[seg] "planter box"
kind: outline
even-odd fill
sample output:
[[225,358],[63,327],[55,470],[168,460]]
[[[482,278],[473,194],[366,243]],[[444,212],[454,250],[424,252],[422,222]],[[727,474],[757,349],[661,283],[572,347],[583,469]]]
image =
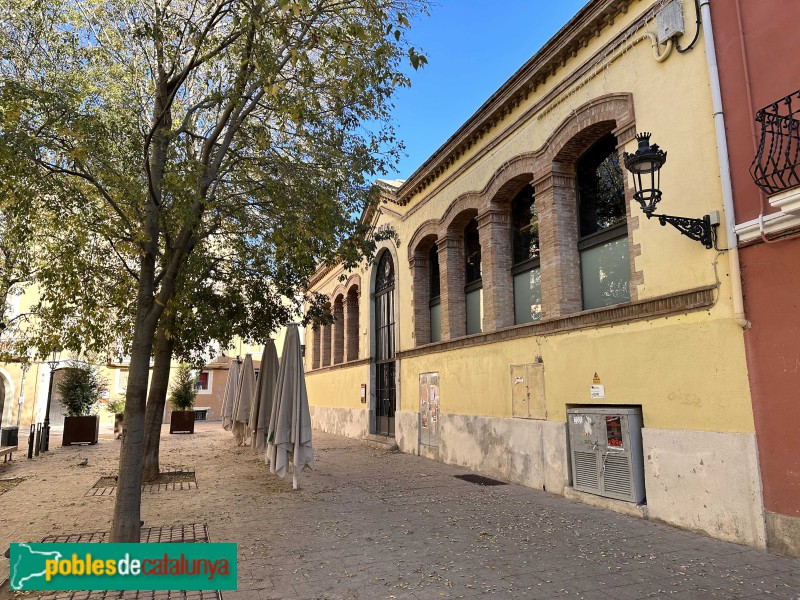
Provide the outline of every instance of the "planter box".
[[68,416],[64,417],[64,426],[63,431],[62,446],[68,446],[74,444],[97,444],[99,432],[99,415],[88,416],[72,417]]
[[172,411],[170,419],[170,434],[175,433],[194,433],[195,417],[195,412],[192,410],[188,411]]
[[123,423],[124,413],[115,413],[114,430],[114,434],[117,439],[122,438],[123,432]]

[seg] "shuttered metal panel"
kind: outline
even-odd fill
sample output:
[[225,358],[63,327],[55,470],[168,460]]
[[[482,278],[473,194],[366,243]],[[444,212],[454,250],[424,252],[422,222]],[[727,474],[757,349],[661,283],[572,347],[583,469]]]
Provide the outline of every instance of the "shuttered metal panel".
[[593,452],[588,452],[574,451],[574,488],[595,493],[599,492],[599,487],[597,461],[597,455]]
[[630,458],[628,454],[610,454],[605,457],[602,482],[605,495],[616,497],[626,500],[633,500],[632,493],[633,480],[630,465]]

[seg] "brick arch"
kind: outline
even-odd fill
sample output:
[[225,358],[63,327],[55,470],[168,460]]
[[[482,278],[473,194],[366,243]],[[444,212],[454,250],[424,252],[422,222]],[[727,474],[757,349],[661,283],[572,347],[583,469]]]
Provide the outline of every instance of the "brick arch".
[[617,132],[622,144],[632,139],[635,131],[633,127],[635,120],[632,95],[628,93],[614,93],[595,98],[575,109],[554,131],[543,146],[544,153],[542,157],[546,163],[556,162],[569,164],[574,163],[587,148],[606,134]]
[[424,222],[418,227],[411,237],[408,246],[408,258],[410,262],[416,256],[418,251],[426,251],[430,248],[425,244],[432,238],[438,238],[440,229],[440,221],[432,219]]
[[352,274],[347,280],[344,285],[346,295],[350,295],[351,291],[354,286],[358,289],[360,294],[361,286],[361,278],[359,274]]
[[473,218],[484,211],[486,206],[485,196],[481,193],[473,192],[469,192],[460,196],[450,204],[440,221],[440,231],[451,233],[463,227]]
[[489,207],[508,204],[523,187],[532,183],[537,166],[538,161],[535,153],[527,153],[518,156],[507,162],[497,170],[492,178],[485,188],[483,195],[489,198]]
[[343,298],[346,292],[344,284],[339,284],[334,290],[328,297],[331,307],[335,301],[339,299],[339,296]]

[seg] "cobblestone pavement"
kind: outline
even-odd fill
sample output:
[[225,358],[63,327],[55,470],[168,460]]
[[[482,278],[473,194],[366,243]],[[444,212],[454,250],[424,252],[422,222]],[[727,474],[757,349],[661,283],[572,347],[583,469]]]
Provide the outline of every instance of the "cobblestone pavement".
[[[800,598],[800,561],[576,503],[547,493],[514,485],[483,487],[452,477],[466,471],[413,456],[388,452],[359,442],[321,433],[315,433],[316,472],[301,475],[301,491],[291,491],[291,479],[274,478],[249,448],[234,448],[232,436],[216,424],[202,424],[195,435],[163,435],[162,467],[181,467],[196,470],[197,489],[143,493],[143,516],[147,526],[207,522],[212,541],[231,541],[239,544],[239,592],[223,592],[225,600],[318,599],[415,599],[468,598],[490,594],[500,598],[582,598],[595,600],[653,598]],[[0,479],[25,478],[20,484],[0,495],[0,548],[13,541],[38,540],[48,534],[108,530],[114,498],[83,496],[101,476],[115,474],[119,442],[106,434],[97,446],[61,448],[56,437],[49,454],[28,462],[21,453],[11,464],[0,465]],[[8,575],[8,561],[0,558],[0,579]],[[86,457],[87,467],[77,466]]]

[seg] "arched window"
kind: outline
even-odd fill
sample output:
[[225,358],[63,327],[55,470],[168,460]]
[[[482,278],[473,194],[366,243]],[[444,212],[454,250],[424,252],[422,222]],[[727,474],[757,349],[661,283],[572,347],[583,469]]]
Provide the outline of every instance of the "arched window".
[[333,337],[332,342],[332,364],[341,364],[344,360],[344,342],[345,338],[344,309],[344,299],[341,294],[334,300],[333,309],[333,315],[334,321],[332,327],[332,333]]
[[[332,350],[332,327],[331,322],[320,327],[322,330],[321,337],[321,355],[320,366],[323,367],[331,366]],[[325,311],[329,316],[331,313],[331,305],[327,304]]]
[[512,269],[515,324],[527,323],[540,319],[542,298],[539,262],[540,258],[539,243],[539,224],[534,199],[534,192],[532,186],[526,186],[511,202],[512,244]]
[[318,369],[321,365],[321,352],[322,334],[322,330],[321,326],[316,326],[313,330],[312,364],[312,369]]
[[374,299],[375,331],[375,412],[375,434],[393,436],[395,431],[394,425],[395,421],[396,399],[395,391],[396,365],[395,359],[396,349],[395,326],[395,271],[390,251],[384,251],[378,262],[375,283]]
[[465,282],[466,326],[466,335],[482,332],[483,305],[482,298],[482,289],[481,250],[477,220],[473,218],[466,226],[464,230]]
[[630,301],[630,265],[627,235],[626,208],[624,188],[624,178],[617,149],[617,139],[611,134],[596,142],[576,163],[579,233],[578,247],[580,254],[583,309],[597,308]]
[[345,337],[346,361],[358,360],[359,355],[359,287],[353,284],[347,292],[345,303],[345,319],[346,327]]
[[434,241],[429,251],[428,261],[430,301],[429,300],[430,320],[430,342],[441,342],[441,293],[440,272],[437,246]]

